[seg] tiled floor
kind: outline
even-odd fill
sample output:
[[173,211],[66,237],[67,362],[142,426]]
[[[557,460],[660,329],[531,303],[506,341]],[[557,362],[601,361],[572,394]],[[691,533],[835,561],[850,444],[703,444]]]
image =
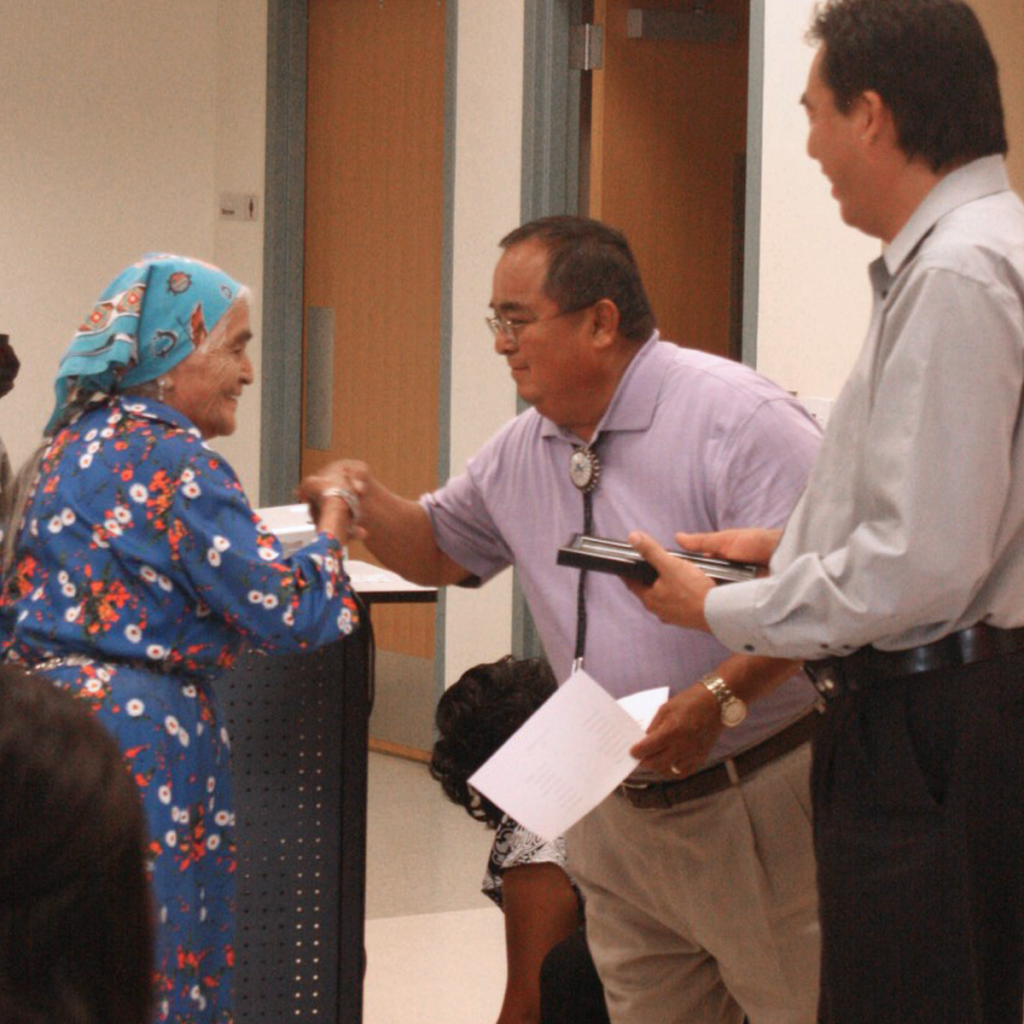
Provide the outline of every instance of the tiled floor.
[[479,891],[492,834],[445,798],[438,784],[430,778],[426,766],[379,754],[370,754],[366,942],[368,962],[364,991],[364,1024],[492,1024],[498,1015],[505,979],[503,921],[500,913]]

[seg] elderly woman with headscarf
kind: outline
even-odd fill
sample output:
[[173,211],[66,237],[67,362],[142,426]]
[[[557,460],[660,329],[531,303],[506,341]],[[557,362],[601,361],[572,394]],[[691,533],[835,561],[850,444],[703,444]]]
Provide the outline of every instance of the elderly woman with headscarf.
[[0,608],[5,657],[44,673],[83,701],[116,738],[143,800],[150,832],[150,854],[158,924],[156,995],[158,1020],[220,1023],[231,1020],[233,824],[227,735],[221,726],[211,682],[245,645],[280,652],[317,647],[352,631],[358,614],[341,562],[354,504],[341,469],[332,466],[302,484],[318,526],[317,538],[290,557],[251,508],[232,469],[206,442],[235,430],[237,400],[254,377],[246,349],[250,337],[248,293],[223,272],[197,260],[161,255],[147,257],[118,276],[86,319],[60,364],[56,402],[42,446],[17,483]]

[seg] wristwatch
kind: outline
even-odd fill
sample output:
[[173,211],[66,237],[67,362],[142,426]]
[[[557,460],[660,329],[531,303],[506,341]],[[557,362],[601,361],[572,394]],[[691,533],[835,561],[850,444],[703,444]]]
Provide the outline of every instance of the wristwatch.
[[721,721],[725,727],[734,727],[738,725],[745,719],[748,710],[747,704],[730,690],[721,676],[715,673],[710,673],[698,680],[719,702]]

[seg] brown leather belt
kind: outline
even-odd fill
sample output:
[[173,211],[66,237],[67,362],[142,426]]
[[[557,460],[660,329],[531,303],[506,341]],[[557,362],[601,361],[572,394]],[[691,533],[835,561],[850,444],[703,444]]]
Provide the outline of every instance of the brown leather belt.
[[810,739],[816,729],[821,715],[816,708],[788,726],[752,747],[734,756],[682,779],[632,783],[627,780],[615,790],[636,807],[644,809],[665,808],[722,791],[774,760],[794,750]]
[[904,650],[888,651],[869,646],[860,649],[848,656],[807,662],[803,668],[825,698],[835,697],[840,690],[857,691],[886,680],[970,664],[1024,651],[1024,628],[1004,629],[979,624],[948,635],[932,643]]

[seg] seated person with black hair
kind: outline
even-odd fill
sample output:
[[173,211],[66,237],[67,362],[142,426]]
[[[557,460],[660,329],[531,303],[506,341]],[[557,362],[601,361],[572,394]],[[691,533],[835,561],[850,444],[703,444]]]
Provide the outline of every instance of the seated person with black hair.
[[566,871],[564,839],[549,842],[522,828],[466,781],[556,690],[556,679],[545,660],[507,658],[470,668],[441,698],[436,711],[437,737],[429,770],[451,800],[464,807],[471,816],[497,831],[482,889],[504,912],[508,970],[505,994],[497,1024],[608,1024],[603,991],[583,935],[581,897]]
[[0,1020],[7,1024],[148,1024],[153,1018],[154,910],[145,870],[145,826],[138,793],[117,744],[83,704],[45,680],[10,664],[0,666]]

